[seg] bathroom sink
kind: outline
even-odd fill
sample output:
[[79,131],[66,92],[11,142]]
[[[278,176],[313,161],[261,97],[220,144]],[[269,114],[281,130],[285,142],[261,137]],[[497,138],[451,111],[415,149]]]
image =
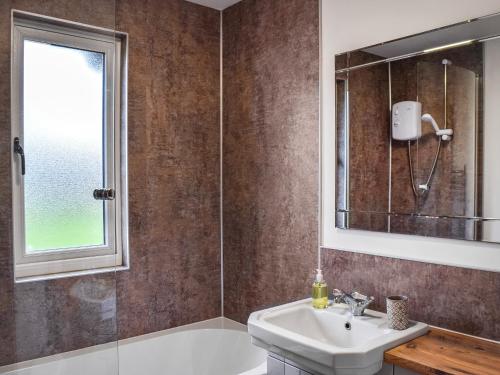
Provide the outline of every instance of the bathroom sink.
[[385,351],[426,333],[429,328],[425,323],[411,322],[411,326],[406,330],[400,331],[389,329],[385,314],[370,310],[365,310],[365,315],[353,317],[347,306],[343,304],[336,304],[324,310],[316,310],[311,305],[311,299],[307,299],[255,312],[250,315],[248,322],[248,329],[254,344],[280,356],[298,365],[306,370],[321,374],[340,375],[373,375],[381,369],[383,361],[383,355]]

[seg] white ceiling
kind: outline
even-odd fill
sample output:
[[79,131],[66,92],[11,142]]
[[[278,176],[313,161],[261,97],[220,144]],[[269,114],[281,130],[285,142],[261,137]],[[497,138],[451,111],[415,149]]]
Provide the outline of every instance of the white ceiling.
[[188,1],[212,8],[219,10],[222,10],[242,0],[186,0]]

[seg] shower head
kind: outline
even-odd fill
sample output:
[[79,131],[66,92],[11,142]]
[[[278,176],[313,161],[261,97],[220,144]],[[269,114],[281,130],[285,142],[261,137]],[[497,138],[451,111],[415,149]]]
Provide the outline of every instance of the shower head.
[[453,135],[453,130],[451,129],[440,129],[433,117],[429,114],[427,113],[423,115],[422,114],[421,120],[425,122],[430,123],[433,127],[437,136],[440,137],[443,141],[447,141],[451,140],[451,136]]

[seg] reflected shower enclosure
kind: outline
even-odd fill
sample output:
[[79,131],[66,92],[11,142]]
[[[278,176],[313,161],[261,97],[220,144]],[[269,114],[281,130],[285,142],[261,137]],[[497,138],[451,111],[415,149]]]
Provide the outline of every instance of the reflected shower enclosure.
[[[337,228],[356,229],[459,239],[497,242],[493,228],[499,224],[497,220],[487,221],[484,211],[485,201],[491,198],[490,190],[483,183],[485,152],[496,153],[495,149],[484,149],[484,127],[493,125],[484,122],[484,101],[485,70],[491,62],[485,58],[487,49],[499,49],[500,43],[496,40],[479,43],[471,43],[404,58],[374,63],[385,57],[378,53],[377,46],[349,53],[349,64],[355,68],[337,70],[336,79],[337,144]],[[346,55],[338,55],[337,66],[344,66]]]

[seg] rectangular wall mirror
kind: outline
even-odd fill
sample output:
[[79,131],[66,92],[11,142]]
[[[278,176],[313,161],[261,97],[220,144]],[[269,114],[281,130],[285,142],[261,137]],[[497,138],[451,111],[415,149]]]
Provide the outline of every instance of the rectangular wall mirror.
[[341,54],[336,56],[336,114],[337,134],[336,227],[341,228],[500,243],[500,89],[500,14],[473,20],[401,39]]

